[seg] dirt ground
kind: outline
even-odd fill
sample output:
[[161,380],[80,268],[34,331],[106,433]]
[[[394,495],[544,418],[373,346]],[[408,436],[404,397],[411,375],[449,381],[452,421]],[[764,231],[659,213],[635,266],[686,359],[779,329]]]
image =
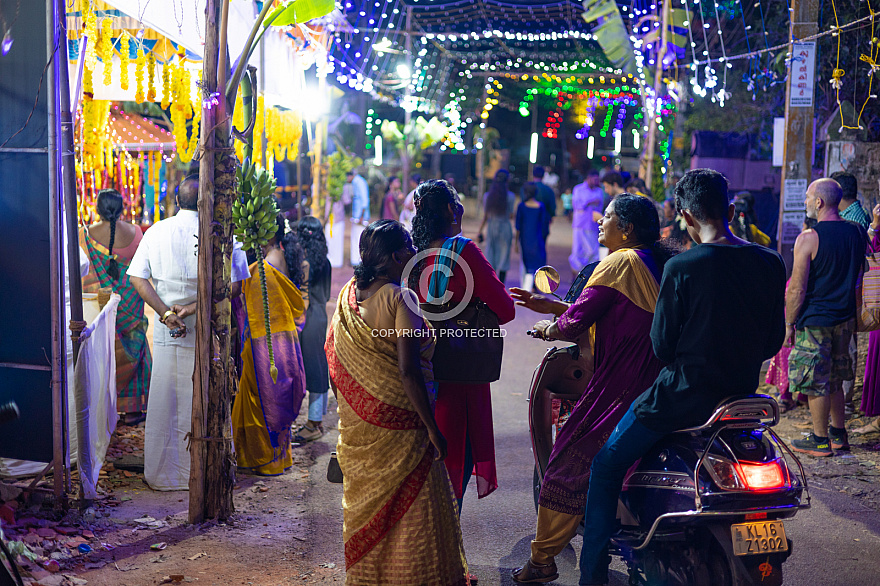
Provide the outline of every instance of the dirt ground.
[[[8,539],[19,540],[38,531],[51,539],[29,540],[49,547],[35,546],[38,553],[52,554],[61,570],[53,574],[51,562],[26,563],[35,584],[50,586],[70,584],[88,584],[94,586],[143,586],[174,582],[224,586],[234,584],[274,585],[344,581],[342,569],[316,560],[305,560],[309,531],[304,520],[310,476],[314,449],[320,444],[309,444],[294,448],[294,465],[288,473],[274,478],[237,474],[234,496],[235,514],[227,523],[210,522],[195,526],[187,523],[188,492],[153,492],[145,484],[141,473],[114,471],[100,481],[105,493],[95,504],[93,512],[72,511],[62,518],[37,505],[17,511],[17,525],[7,532]],[[85,555],[75,548],[81,541],[93,550]],[[134,461],[143,456],[135,452]]]
[[[835,456],[830,458],[819,458],[803,455],[800,459],[806,470],[810,484],[820,488],[836,490],[856,498],[863,504],[875,510],[880,510],[880,437],[880,433],[872,433],[861,436],[850,434],[850,441],[852,448],[850,452],[836,452]],[[811,430],[811,422],[808,409],[804,406],[785,413],[775,431],[787,442],[793,439],[798,439]],[[860,404],[868,342],[868,334],[859,334],[859,360],[856,370],[854,401],[857,410]],[[846,422],[847,429],[852,430],[866,424],[873,418],[861,417],[857,414]],[[758,391],[773,396],[778,395],[770,385],[761,385]]]
[[[294,464],[290,472],[276,477],[260,477],[238,474],[234,493],[235,515],[226,523],[211,522],[196,526],[187,524],[188,492],[153,492],[143,483],[143,473],[122,469],[142,458],[143,428],[119,427],[109,454],[118,464],[106,467],[100,485],[104,492],[92,511],[72,511],[64,516],[53,513],[50,503],[38,494],[27,504],[21,496],[7,511],[0,507],[8,539],[25,541],[40,558],[27,564],[30,585],[143,586],[166,583],[193,583],[222,586],[237,585],[277,586],[291,584],[344,583],[341,551],[331,555],[316,546],[322,531],[342,531],[337,520],[315,523],[309,521],[310,500],[327,494],[326,470],[314,463],[335,445],[335,401],[332,396],[325,424],[330,433],[320,441],[293,448]],[[830,458],[802,457],[811,485],[848,494],[876,511],[880,508],[880,434],[852,437],[853,451]],[[809,430],[809,413],[804,406],[783,415],[777,431],[786,442],[800,437]],[[859,404],[868,336],[860,341],[860,365],[857,371],[855,403]],[[333,289],[336,293],[351,274],[349,268],[334,271]],[[866,418],[853,418],[846,423],[849,430],[866,423]],[[566,262],[560,251],[555,264],[563,268]],[[775,395],[770,388],[763,384],[759,391]],[[328,305],[328,314],[333,315],[335,297]],[[307,405],[305,400],[299,421],[304,421]],[[86,554],[78,550],[83,544],[92,550]],[[10,514],[17,523],[9,526]]]

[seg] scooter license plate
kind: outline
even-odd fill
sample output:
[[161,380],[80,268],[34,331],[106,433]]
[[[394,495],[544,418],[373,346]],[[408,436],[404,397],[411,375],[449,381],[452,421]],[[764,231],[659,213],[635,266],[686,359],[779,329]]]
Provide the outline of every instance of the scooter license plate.
[[735,524],[731,526],[732,539],[734,554],[740,556],[788,551],[788,543],[782,521],[763,521],[749,523]]

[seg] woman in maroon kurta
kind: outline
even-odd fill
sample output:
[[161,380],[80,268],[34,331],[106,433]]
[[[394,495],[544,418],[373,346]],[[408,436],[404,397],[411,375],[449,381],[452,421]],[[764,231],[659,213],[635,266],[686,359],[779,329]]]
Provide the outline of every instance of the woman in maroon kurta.
[[557,322],[541,321],[534,327],[548,338],[574,341],[589,332],[593,347],[595,373],[556,439],[540,492],[537,528],[529,562],[512,573],[516,582],[548,582],[558,577],[554,560],[575,534],[584,513],[592,459],[605,442],[634,399],[652,384],[663,365],[655,356],[650,341],[650,331],[664,262],[668,256],[657,244],[659,237],[659,219],[650,200],[624,193],[611,203],[599,223],[599,242],[609,248],[611,254],[599,264],[577,301],[569,307],[561,302],[553,302],[520,289],[512,289],[517,303],[541,313],[554,313],[559,316]]
[[[473,384],[439,382],[434,417],[448,444],[448,455],[445,462],[460,509],[463,496],[472,473],[477,476],[478,498],[486,497],[497,488],[490,388],[489,383]],[[418,252],[442,247],[446,240],[460,234],[463,209],[456,192],[444,180],[424,182],[416,189],[414,199],[416,214],[413,220],[413,240]],[[514,303],[487,260],[476,245],[468,240],[460,254],[461,262],[454,264],[446,289],[451,294],[450,301],[455,304],[464,298],[467,287],[465,267],[471,271],[474,287],[471,298],[483,300],[497,316],[501,325],[512,320],[515,314]],[[426,282],[435,264],[436,256],[429,256],[414,276],[410,286],[418,293],[421,303],[426,301],[424,288],[417,284]]]
[[[871,417],[880,416],[880,330],[870,332],[861,403],[861,410],[867,416]],[[880,252],[880,205],[873,207],[873,220],[869,232],[871,239],[868,252],[875,253]],[[857,434],[880,433],[880,417],[876,417],[865,425],[852,431]]]

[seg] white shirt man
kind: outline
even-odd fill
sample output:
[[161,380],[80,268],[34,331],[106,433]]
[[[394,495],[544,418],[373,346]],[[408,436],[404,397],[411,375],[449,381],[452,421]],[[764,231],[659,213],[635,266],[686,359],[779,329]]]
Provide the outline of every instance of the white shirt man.
[[[153,363],[145,429],[145,481],[154,490],[188,490],[190,459],[184,438],[191,430],[197,289],[198,279],[198,215],[195,210],[198,194],[197,179],[186,178],[179,188],[178,197],[179,212],[174,216],[156,223],[144,234],[127,272],[133,285],[145,302],[155,310],[158,320],[154,327],[153,340]],[[240,292],[240,282],[249,276],[247,260],[239,242],[235,242],[232,258],[233,297]]]
[[604,192],[599,183],[599,175],[594,171],[590,171],[585,181],[575,186],[572,192],[572,251],[569,260],[572,271],[576,274],[586,265],[599,259],[598,225],[594,217],[594,212],[601,212]]

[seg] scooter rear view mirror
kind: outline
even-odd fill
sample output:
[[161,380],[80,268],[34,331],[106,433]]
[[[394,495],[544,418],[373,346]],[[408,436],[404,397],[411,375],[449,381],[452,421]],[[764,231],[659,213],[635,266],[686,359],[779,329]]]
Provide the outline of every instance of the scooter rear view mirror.
[[548,265],[540,268],[536,271],[534,280],[535,286],[540,292],[547,294],[552,294],[559,288],[561,280],[559,273],[554,267]]

